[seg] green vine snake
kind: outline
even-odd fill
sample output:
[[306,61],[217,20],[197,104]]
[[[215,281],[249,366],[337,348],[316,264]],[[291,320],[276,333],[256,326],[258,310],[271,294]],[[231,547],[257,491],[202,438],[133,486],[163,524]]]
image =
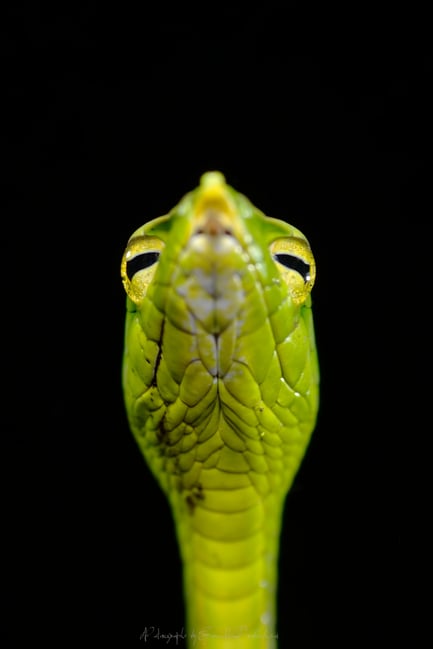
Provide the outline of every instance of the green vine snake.
[[308,241],[296,227],[266,216],[226,183],[221,172],[203,174],[199,187],[186,195],[172,211],[143,225],[131,236],[122,259],[121,274],[127,297],[123,382],[125,404],[130,428],[149,466],[170,502],[182,560],[188,646],[216,649],[269,649],[277,646],[276,615],[277,562],[283,504],[309,442],[318,411],[319,375],[313,327],[310,293],[315,280],[315,263]]

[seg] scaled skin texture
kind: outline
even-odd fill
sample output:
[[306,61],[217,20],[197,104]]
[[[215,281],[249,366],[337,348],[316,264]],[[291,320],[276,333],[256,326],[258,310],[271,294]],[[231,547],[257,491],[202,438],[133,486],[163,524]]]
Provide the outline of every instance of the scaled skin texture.
[[305,236],[292,225],[266,217],[243,196],[228,186],[220,172],[209,172],[202,177],[199,188],[186,195],[169,214],[148,222],[131,236],[122,261],[122,278],[128,296],[123,373],[124,396],[130,426],[145,459],[171,503],[183,564],[188,646],[212,649],[267,649],[277,647],[276,600],[278,545],[284,501],[306,449],[317,417],[319,376],[313,329],[310,293],[315,277],[315,261]]

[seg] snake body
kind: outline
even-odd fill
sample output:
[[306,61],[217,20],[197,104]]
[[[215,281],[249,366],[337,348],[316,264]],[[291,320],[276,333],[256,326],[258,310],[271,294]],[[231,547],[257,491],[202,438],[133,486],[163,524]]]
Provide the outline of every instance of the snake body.
[[276,646],[276,594],[278,549],[283,503],[309,442],[317,415],[319,375],[313,328],[310,293],[315,277],[315,262],[305,236],[293,226],[265,216],[243,196],[227,185],[221,173],[211,171],[202,176],[199,187],[185,196],[171,212],[140,227],[129,240],[122,261],[121,272],[127,298],[123,383],[125,402],[130,428],[149,466],[170,501],[182,560],[189,646],[236,649],[272,648]]

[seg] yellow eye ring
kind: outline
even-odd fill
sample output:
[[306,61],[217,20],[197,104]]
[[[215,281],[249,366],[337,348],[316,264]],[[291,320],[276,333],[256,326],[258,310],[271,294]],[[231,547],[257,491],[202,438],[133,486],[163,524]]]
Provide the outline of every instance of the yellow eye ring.
[[149,285],[153,278],[157,267],[159,256],[164,247],[164,243],[156,237],[150,236],[139,236],[130,240],[123,256],[121,264],[121,275],[123,284],[126,292],[132,301],[137,304],[141,302],[147,291]]
[[304,303],[307,299],[311,291],[315,281],[316,270],[315,261],[308,243],[306,240],[299,237],[288,237],[275,240],[270,246],[270,251],[275,261],[282,278],[288,286],[290,295],[294,303],[299,305]]

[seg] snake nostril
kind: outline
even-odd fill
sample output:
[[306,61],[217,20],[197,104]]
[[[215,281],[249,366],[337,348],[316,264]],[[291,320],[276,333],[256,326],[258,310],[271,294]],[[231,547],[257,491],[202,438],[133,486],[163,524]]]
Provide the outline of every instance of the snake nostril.
[[230,222],[226,214],[214,209],[207,209],[198,217],[194,234],[204,234],[210,236],[218,236],[222,235],[229,236],[233,234]]
[[203,226],[196,229],[193,235],[198,235],[203,234],[211,236],[219,236],[223,235],[228,236],[233,236],[233,233],[231,229],[227,227],[223,227],[222,224],[214,221],[207,221]]

